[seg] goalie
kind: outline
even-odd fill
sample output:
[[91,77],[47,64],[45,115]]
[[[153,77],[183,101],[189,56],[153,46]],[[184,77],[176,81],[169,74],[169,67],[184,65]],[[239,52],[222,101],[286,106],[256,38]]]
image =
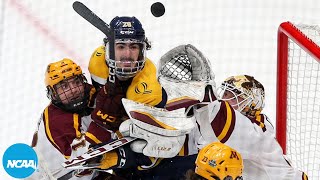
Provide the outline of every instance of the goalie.
[[[164,157],[162,151],[158,149],[160,143],[162,148],[173,150],[172,145],[165,146],[166,142],[161,141],[173,136],[168,133],[171,126],[173,130],[181,130],[187,134],[178,134],[184,136],[184,140],[175,145],[182,148],[177,150],[170,155],[166,154],[166,158],[178,155],[190,155],[197,154],[199,150],[209,143],[219,141],[236,149],[242,155],[244,162],[244,179],[307,179],[307,176],[302,172],[292,167],[284,157],[281,148],[272,134],[273,130],[266,130],[272,125],[266,125],[267,121],[259,121],[259,113],[242,115],[245,108],[236,110],[226,101],[218,100],[215,90],[214,76],[211,71],[209,63],[200,51],[191,45],[182,45],[171,50],[162,57],[160,61],[160,75],[159,80],[161,84],[166,90],[169,100],[166,106],[167,112],[161,113],[163,110],[155,108],[149,108],[131,101],[124,100],[125,109],[130,116],[130,125],[122,124],[120,130],[128,135],[142,139],[146,141],[136,141],[131,144],[132,149],[137,152],[141,152],[146,155],[156,157]],[[179,115],[184,116],[178,113],[184,107],[186,110],[184,121],[179,123],[179,127],[187,127],[192,120],[195,126],[190,130],[176,127],[173,122]],[[252,83],[252,87],[248,87],[247,91],[251,91],[254,93],[259,89],[260,94],[264,99],[264,92],[260,84],[256,84],[257,81],[251,81],[247,79],[242,80]],[[155,127],[150,130],[150,123],[145,120],[145,116],[139,116],[135,114],[138,110],[140,114],[148,114],[148,118],[158,123],[159,127]],[[258,113],[262,108],[263,102],[252,101],[247,106],[251,108],[256,107],[257,103],[262,103]],[[243,90],[239,86],[235,86],[232,91],[237,94]],[[250,76],[240,76],[248,78]],[[158,136],[157,140],[153,139]]]

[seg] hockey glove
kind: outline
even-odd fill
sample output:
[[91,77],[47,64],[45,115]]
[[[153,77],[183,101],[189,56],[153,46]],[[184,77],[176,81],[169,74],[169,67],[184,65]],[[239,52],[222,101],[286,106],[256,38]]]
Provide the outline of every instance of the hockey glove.
[[160,163],[163,158],[156,158],[144,156],[144,155],[139,153],[135,153],[128,147],[130,146],[123,146],[125,147],[120,147],[120,148],[110,152],[108,152],[101,157],[100,162],[98,168],[103,169],[108,169],[119,168],[123,169],[136,167],[139,170],[147,170],[155,167]]
[[135,158],[136,160],[135,155],[128,146],[124,146],[106,153],[101,156],[99,162],[98,168],[103,169],[122,168],[128,168],[135,167],[136,165]]
[[125,115],[125,111],[121,101],[121,99],[125,97],[125,93],[119,83],[116,83],[115,90],[115,95],[110,95],[109,92],[109,87],[110,89],[109,83],[106,83],[106,85],[102,87],[97,95],[96,102],[96,107],[92,113],[91,112],[91,116],[94,122],[110,130],[116,131],[121,123],[122,122],[121,117]]

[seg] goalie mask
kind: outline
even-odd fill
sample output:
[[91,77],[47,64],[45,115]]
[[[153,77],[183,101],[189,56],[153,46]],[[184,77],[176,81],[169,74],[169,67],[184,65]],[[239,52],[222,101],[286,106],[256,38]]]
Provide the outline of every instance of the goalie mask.
[[83,76],[81,68],[71,60],[66,58],[56,62],[52,63],[48,65],[45,74],[45,83],[47,90],[47,96],[52,102],[54,104],[64,109],[72,112],[76,112],[80,111],[87,106],[87,99],[85,89],[86,78]]
[[201,149],[197,157],[196,162],[196,166],[195,173],[209,180],[242,180],[243,162],[241,155],[235,150],[226,145],[219,142],[215,142],[208,145]]
[[140,71],[141,71],[144,66],[146,59],[146,50],[151,48],[151,47],[147,40],[145,36],[145,32],[140,21],[135,17],[125,17],[127,16],[120,17],[116,16],[110,23],[110,27],[114,30],[115,40],[115,60],[108,58],[110,57],[108,47],[109,49],[108,40],[109,39],[105,39],[105,43],[106,51],[106,59],[109,67],[115,68],[115,73],[117,77],[121,80],[125,80],[129,78],[133,77]]
[[210,64],[207,58],[196,48],[190,44],[185,45],[181,45],[172,49],[162,56],[159,63],[158,73],[159,75],[159,80],[161,84],[168,93],[169,99],[178,98],[185,96],[191,97],[201,101],[203,100],[205,92],[205,88],[209,85],[214,89],[215,87],[214,74],[211,69]]
[[263,85],[251,76],[245,75],[240,75],[238,76],[232,76],[228,78],[224,81],[219,89],[218,93],[221,98],[221,100],[228,101],[231,106],[235,109],[239,111],[244,115],[254,117],[259,114],[262,110],[264,106],[265,94]]

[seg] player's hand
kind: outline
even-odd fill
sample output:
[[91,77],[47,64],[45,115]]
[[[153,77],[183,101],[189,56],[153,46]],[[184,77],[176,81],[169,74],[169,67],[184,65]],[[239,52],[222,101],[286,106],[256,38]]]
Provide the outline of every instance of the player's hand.
[[98,168],[103,169],[122,168],[126,168],[135,167],[136,165],[135,159],[135,154],[130,150],[129,146],[124,146],[106,153],[101,156],[99,156],[98,164],[99,164]]
[[109,90],[110,86],[108,82],[107,84],[103,86],[100,90],[97,95],[96,102],[96,107],[91,114],[91,116],[95,123],[97,123],[109,129],[114,131],[118,129],[122,121],[121,122],[121,117],[125,115],[125,111],[121,101],[121,99],[125,97],[125,93],[122,88],[118,83],[115,86],[114,95],[110,95]]

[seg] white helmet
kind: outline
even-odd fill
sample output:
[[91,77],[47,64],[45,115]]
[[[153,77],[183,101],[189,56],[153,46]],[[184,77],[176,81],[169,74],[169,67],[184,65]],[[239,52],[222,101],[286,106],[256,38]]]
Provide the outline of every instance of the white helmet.
[[218,93],[221,99],[222,100],[230,102],[231,101],[235,101],[235,103],[230,104],[234,108],[239,111],[243,114],[247,116],[248,115],[252,117],[259,115],[263,108],[264,108],[265,94],[263,85],[251,76],[245,75],[240,75],[236,76],[232,76],[226,79],[222,84],[218,91]]

